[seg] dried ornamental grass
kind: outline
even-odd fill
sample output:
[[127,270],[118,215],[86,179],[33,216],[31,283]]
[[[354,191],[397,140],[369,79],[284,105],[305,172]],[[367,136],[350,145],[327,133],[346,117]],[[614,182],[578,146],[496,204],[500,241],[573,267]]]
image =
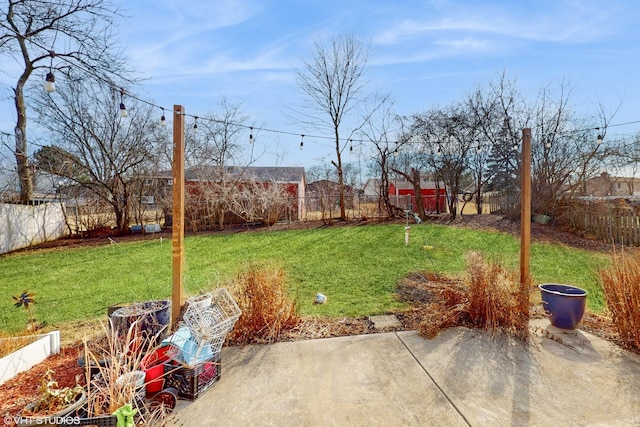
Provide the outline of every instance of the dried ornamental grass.
[[601,270],[599,273],[608,307],[612,315],[613,322],[624,344],[636,350],[640,350],[640,260],[638,251],[627,253],[615,253],[610,268]]
[[[157,348],[150,337],[148,342],[141,342],[135,331],[138,320],[131,325],[125,336],[120,335],[114,328],[101,323],[104,334],[101,340],[84,341],[84,356],[87,385],[87,413],[89,417],[93,417],[111,414],[124,405],[131,404],[138,410],[139,417],[139,425],[149,425],[160,426],[164,425],[165,408],[152,409],[148,407],[144,399],[144,388],[132,381],[141,370],[141,362],[146,353],[139,350],[143,348],[150,352]],[[97,374],[92,375],[92,370],[98,370]]]
[[300,317],[297,312],[294,299],[287,293],[285,274],[280,268],[251,265],[247,271],[239,274],[236,281],[230,287],[242,314],[229,335],[229,341],[235,344],[245,344],[251,342],[271,342],[276,340],[283,331],[293,328],[300,322]]
[[459,281],[445,278],[435,275],[426,274],[425,276],[417,275],[423,280],[420,300],[424,300],[425,304],[420,304],[419,313],[422,319],[418,325],[417,330],[419,334],[427,338],[433,338],[437,336],[440,330],[450,327],[458,326],[469,323],[468,318],[469,295],[467,287]]
[[467,255],[467,266],[468,276],[465,281],[443,278],[436,275],[426,275],[420,281],[422,292],[430,296],[420,306],[419,311],[422,319],[416,330],[424,337],[433,338],[444,328],[459,326],[466,326],[491,330],[502,330],[517,336],[526,341],[528,337],[528,293],[523,295],[519,288],[519,280],[516,274],[496,264],[488,263],[477,251]]
[[508,270],[504,267],[494,263],[487,262],[479,252],[470,252],[467,256],[467,270],[469,274],[469,312],[470,320],[477,326],[487,330],[495,330],[502,329],[519,337],[526,340],[528,336],[528,294],[520,291],[519,276],[514,272]]

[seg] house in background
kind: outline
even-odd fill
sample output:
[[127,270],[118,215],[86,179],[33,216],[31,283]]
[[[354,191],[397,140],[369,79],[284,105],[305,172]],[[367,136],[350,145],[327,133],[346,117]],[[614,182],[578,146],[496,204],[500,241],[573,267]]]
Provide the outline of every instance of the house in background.
[[363,188],[363,195],[366,197],[376,197],[376,198],[381,196],[381,188],[380,188],[382,180],[377,178],[369,178],[366,182]]
[[[340,183],[329,180],[319,180],[307,184],[306,194],[307,206],[311,211],[319,211],[324,210],[339,209],[340,203]],[[344,184],[345,208],[350,209],[354,208],[355,190],[352,186]]]
[[[421,196],[423,200],[423,205],[426,212],[446,212],[447,208],[447,193],[444,183],[440,183],[437,187],[435,182],[430,181],[425,177],[421,177],[420,187],[421,191]],[[411,210],[416,211],[415,195],[414,186],[410,182],[402,180],[398,180],[390,182],[389,189],[389,196],[392,204],[401,209],[406,209],[411,208]]]
[[630,177],[618,177],[610,175],[606,172],[602,172],[601,175],[587,180],[583,184],[582,192],[584,196],[600,197],[611,196],[640,196],[640,178]]

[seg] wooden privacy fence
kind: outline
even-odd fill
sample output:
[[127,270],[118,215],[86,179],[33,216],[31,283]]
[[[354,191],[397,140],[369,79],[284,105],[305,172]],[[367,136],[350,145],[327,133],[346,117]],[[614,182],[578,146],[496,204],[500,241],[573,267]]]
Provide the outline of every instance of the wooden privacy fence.
[[491,214],[499,213],[504,215],[511,216],[518,214],[519,216],[520,206],[520,192],[505,192],[499,193],[483,193],[483,203],[488,206],[488,212]]
[[640,206],[623,206],[616,204],[606,203],[601,201],[597,202],[593,201],[581,201],[576,203],[565,214],[571,225],[576,228],[586,230],[598,238],[604,240],[617,244],[627,246],[640,246]]

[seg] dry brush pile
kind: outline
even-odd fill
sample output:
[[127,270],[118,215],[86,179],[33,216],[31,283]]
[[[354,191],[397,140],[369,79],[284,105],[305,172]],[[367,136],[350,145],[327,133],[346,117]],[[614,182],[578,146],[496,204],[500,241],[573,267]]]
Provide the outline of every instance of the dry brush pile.
[[627,347],[636,350],[640,350],[640,251],[634,250],[625,252],[615,253],[613,257],[611,267],[600,271],[600,277],[608,308],[622,344]]
[[442,329],[458,326],[465,326],[494,331],[503,331],[514,335],[526,341],[529,335],[528,322],[528,290],[524,294],[520,292],[519,277],[514,273],[496,263],[487,262],[480,253],[472,252],[467,255],[467,277],[462,279],[444,277],[431,273],[416,273],[404,280],[400,285],[400,292],[403,298],[413,304],[408,316],[418,319],[415,326],[419,333],[428,338],[434,338]]
[[248,270],[240,273],[230,289],[242,313],[228,337],[228,343],[235,345],[242,345],[250,343],[267,343],[277,341],[282,333],[293,328],[299,324],[301,319],[297,311],[295,301],[289,294],[286,287],[286,277],[283,270],[275,267],[251,265]]

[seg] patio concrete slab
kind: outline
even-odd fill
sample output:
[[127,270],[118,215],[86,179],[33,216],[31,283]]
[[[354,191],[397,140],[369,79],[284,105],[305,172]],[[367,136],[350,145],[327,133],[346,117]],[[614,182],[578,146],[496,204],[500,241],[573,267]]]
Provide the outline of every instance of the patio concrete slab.
[[568,331],[552,327],[547,319],[539,319],[531,322],[533,334],[529,345],[507,336],[492,336],[485,332],[460,328],[445,330],[434,340],[426,340],[413,332],[399,332],[399,336],[424,369],[472,426],[640,426],[640,357],[599,338],[578,330]]
[[583,426],[640,426],[640,357],[582,331],[568,332],[554,328],[545,319],[532,322],[533,337],[528,345],[509,337],[463,328],[451,328],[430,341],[413,332],[396,332],[223,349],[221,380],[195,402],[181,401],[172,419],[175,426],[474,426],[537,426],[560,425]]
[[220,381],[195,402],[180,405],[173,426],[368,426],[375,425],[466,426],[464,420],[424,371],[395,333],[378,334],[305,341],[280,343],[272,345],[225,349],[222,355],[223,366]]

